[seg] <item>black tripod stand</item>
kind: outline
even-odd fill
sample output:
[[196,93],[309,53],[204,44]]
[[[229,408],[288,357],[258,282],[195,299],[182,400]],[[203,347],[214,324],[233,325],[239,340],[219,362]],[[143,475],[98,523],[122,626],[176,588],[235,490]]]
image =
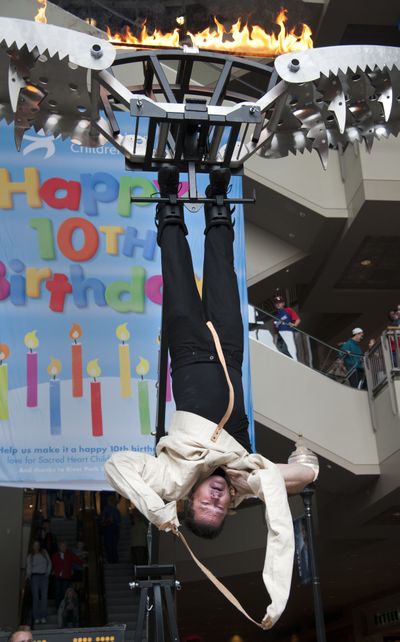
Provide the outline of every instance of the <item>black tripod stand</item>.
[[[139,610],[134,642],[143,642],[143,628],[147,620],[150,633],[148,638],[149,642],[166,642],[165,629],[169,630],[169,641],[174,642],[179,642],[179,637],[174,605],[173,594],[174,590],[180,590],[180,583],[175,578],[175,565],[152,565],[148,566],[135,566],[135,581],[129,584],[130,588],[140,590]],[[164,603],[166,608],[165,617],[166,623],[164,619]]]

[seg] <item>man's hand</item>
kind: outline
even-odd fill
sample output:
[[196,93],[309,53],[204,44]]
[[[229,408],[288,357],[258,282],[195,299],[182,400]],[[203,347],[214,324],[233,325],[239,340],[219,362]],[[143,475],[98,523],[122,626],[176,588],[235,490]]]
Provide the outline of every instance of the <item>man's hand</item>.
[[240,494],[254,494],[250,487],[248,483],[249,471],[242,471],[226,468],[226,472],[228,480],[235,490]]

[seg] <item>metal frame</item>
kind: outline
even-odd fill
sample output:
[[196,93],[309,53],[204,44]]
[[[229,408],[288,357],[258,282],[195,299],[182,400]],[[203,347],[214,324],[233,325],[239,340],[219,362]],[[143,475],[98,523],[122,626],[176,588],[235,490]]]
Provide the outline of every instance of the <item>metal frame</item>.
[[[330,148],[341,149],[352,143],[365,142],[369,151],[375,139],[399,134],[400,128],[400,49],[392,47],[366,46],[330,47],[280,55],[271,66],[248,59],[189,48],[116,51],[109,42],[67,29],[20,20],[0,18],[0,116],[15,124],[16,145],[19,149],[25,131],[31,127],[56,136],[71,137],[76,143],[96,147],[108,141],[123,153],[130,167],[137,169],[156,169],[165,162],[172,162],[185,172],[191,162],[195,171],[207,171],[214,165],[229,166],[233,172],[241,171],[244,162],[255,153],[267,158],[279,158],[288,154],[316,150],[326,168]],[[140,68],[141,83],[129,88],[115,78],[113,68],[125,64]],[[238,92],[235,79],[237,74],[261,74],[264,96],[249,82],[247,96]],[[211,66],[217,77],[214,87],[204,87],[195,82],[194,69],[198,63]],[[132,134],[121,134],[118,124],[118,109],[128,110],[132,117]],[[175,69],[175,78],[170,82],[169,77]]]
[[[138,642],[143,642],[143,630],[146,624],[151,630],[150,639],[154,642],[165,642],[166,638],[165,633],[167,627],[168,629],[170,642],[179,642],[180,638],[175,613],[173,595],[175,590],[180,590],[181,586],[175,577],[175,565],[152,565],[150,566],[135,566],[135,580],[129,584],[129,588],[140,590],[139,608],[134,640]],[[163,603],[166,608],[166,623],[164,620]],[[168,579],[163,579],[168,575]]]

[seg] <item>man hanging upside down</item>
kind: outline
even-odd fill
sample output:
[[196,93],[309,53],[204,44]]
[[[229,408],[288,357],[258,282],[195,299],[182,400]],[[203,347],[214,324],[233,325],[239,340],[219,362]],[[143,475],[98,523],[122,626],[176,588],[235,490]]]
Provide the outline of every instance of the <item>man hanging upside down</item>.
[[302,464],[274,464],[260,455],[250,453],[241,372],[243,356],[243,330],[238,289],[233,260],[233,227],[229,208],[223,201],[227,194],[230,178],[229,169],[212,170],[206,196],[215,202],[205,205],[205,238],[203,290],[201,299],[196,286],[182,205],[175,203],[179,185],[179,173],[174,167],[163,167],[159,173],[160,196],[173,199],[157,207],[158,243],[161,248],[164,315],[171,358],[173,391],[176,408],[167,435],[160,440],[156,449],[156,457],[136,452],[115,453],[105,464],[106,477],[113,487],[132,502],[158,529],[176,531],[180,527],[176,506],[177,500],[186,499],[185,525],[200,537],[213,538],[220,533],[229,511],[249,496],[256,496],[265,502],[265,512],[268,529],[267,550],[263,573],[263,579],[272,601],[261,624],[262,628],[271,628],[284,610],[290,589],[294,547],[292,521],[286,494],[299,492],[316,478],[318,471]]

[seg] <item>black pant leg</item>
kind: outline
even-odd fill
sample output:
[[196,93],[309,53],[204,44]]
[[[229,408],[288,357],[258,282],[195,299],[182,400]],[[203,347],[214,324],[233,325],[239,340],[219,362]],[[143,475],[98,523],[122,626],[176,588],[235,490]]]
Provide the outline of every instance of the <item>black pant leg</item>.
[[203,290],[203,302],[207,317],[214,325],[219,335],[225,357],[231,365],[241,368],[243,357],[243,324],[241,314],[239,293],[237,279],[234,269],[233,240],[233,230],[224,225],[211,227],[206,235],[205,246]]
[[177,225],[166,225],[161,238],[161,251],[163,282],[163,303],[168,342],[171,356],[171,366],[173,372],[178,359],[189,359],[193,352],[198,350],[213,351],[212,337],[205,323],[203,307],[196,285],[191,254],[185,235],[181,227]]

